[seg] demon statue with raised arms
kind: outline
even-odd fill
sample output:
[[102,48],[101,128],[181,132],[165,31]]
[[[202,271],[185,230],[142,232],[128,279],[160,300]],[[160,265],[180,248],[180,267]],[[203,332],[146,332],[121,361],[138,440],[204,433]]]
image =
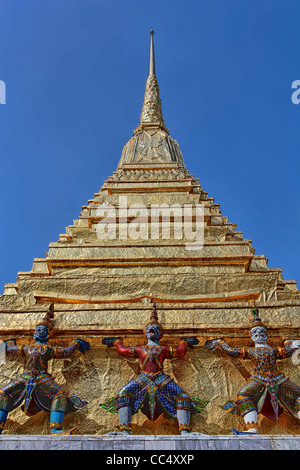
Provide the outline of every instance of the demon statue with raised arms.
[[152,421],[156,420],[163,412],[170,417],[178,420],[179,430],[182,435],[190,432],[190,418],[192,414],[199,412],[205,407],[208,402],[197,399],[192,400],[184,390],[169,376],[163,372],[163,363],[164,359],[178,358],[185,355],[188,347],[192,347],[199,342],[195,337],[182,338],[177,348],[161,346],[159,342],[163,334],[162,326],[158,321],[155,302],[151,317],[144,330],[147,342],[145,346],[125,347],[119,338],[104,338],[103,343],[109,347],[114,346],[120,355],[140,359],[140,374],[120,389],[116,397],[101,405],[102,407],[111,411],[112,407],[112,401],[114,401],[114,411],[118,411],[121,433],[131,434],[131,417],[140,410]]
[[76,427],[67,431],[62,431],[62,425],[65,413],[74,412],[88,403],[75,396],[69,397],[67,392],[64,388],[54,381],[54,379],[47,371],[48,361],[52,359],[62,359],[70,357],[77,350],[84,353],[90,349],[89,343],[83,340],[79,339],[74,340],[68,347],[62,347],[48,344],[48,340],[53,332],[52,320],[54,317],[54,308],[52,303],[50,308],[42,320],[36,325],[33,337],[35,341],[33,344],[25,345],[16,345],[13,339],[5,342],[6,354],[17,356],[25,359],[25,367],[23,372],[7,385],[0,389],[0,433],[2,433],[7,417],[8,413],[22,404],[21,409],[25,412],[27,416],[31,416],[42,410],[50,412],[50,422],[51,434],[74,434],[79,431]]
[[300,419],[300,387],[294,383],[284,374],[278,370],[276,361],[290,357],[299,346],[299,341],[286,340],[282,347],[270,347],[267,342],[268,339],[267,328],[262,322],[258,315],[259,313],[258,309],[252,309],[254,317],[249,332],[255,347],[230,347],[223,339],[208,340],[205,345],[209,349],[214,350],[218,348],[223,351],[228,355],[233,357],[252,360],[255,369],[254,373],[244,386],[238,391],[235,403],[228,402],[221,407],[225,409],[231,407],[239,416],[243,417],[246,429],[242,432],[232,428],[233,434],[258,434],[258,416],[260,413],[273,421],[277,420],[284,408],[297,418]]

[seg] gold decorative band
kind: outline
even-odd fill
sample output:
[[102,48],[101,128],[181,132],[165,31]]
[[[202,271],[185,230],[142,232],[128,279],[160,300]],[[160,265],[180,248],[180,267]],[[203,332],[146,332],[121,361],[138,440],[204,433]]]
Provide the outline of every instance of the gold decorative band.
[[179,429],[180,432],[185,430],[186,431],[190,432],[188,431],[190,431],[190,426],[186,423],[182,424],[180,424]]
[[245,429],[247,430],[254,429],[252,428],[258,429],[258,424],[253,422],[253,420],[251,423],[247,423],[245,426]]
[[129,423],[125,424],[127,423],[124,423],[120,425],[120,429],[121,433],[123,431],[127,431],[131,432],[132,428],[131,429],[131,424]]
[[57,423],[53,422],[51,423],[50,424],[50,429],[62,429],[62,424],[58,422]]

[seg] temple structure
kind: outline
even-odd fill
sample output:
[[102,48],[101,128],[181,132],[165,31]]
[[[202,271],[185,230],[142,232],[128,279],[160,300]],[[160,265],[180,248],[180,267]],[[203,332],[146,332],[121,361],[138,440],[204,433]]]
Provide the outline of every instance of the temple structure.
[[[118,430],[118,416],[98,406],[138,373],[138,364],[135,358],[120,361],[116,350],[102,345],[103,337],[122,337],[125,346],[140,344],[143,339],[143,329],[149,318],[154,301],[165,332],[160,344],[178,345],[181,337],[194,336],[200,341],[185,357],[168,360],[167,371],[191,397],[199,397],[210,402],[192,421],[192,430],[208,434],[231,434],[231,428],[239,426],[237,416],[225,412],[220,406],[234,397],[236,390],[243,385],[251,373],[251,363],[226,356],[219,351],[213,355],[203,346],[208,339],[223,338],[232,345],[246,346],[250,340],[248,333],[252,306],[258,306],[264,323],[268,325],[269,341],[273,346],[285,339],[298,339],[300,323],[300,293],[295,282],[284,280],[281,269],[268,269],[268,261],[263,254],[256,254],[252,244],[221,211],[220,206],[201,186],[199,180],[187,170],[178,142],[171,137],[164,121],[155,66],[152,31],[150,47],[150,64],[140,121],[131,138],[125,145],[117,168],[82,209],[77,219],[51,244],[44,258],[34,258],[31,272],[19,272],[15,283],[6,284],[4,294],[0,296],[0,335],[3,340],[15,338],[16,344],[30,342],[36,324],[52,302],[55,307],[55,329],[51,340],[64,347],[73,339],[82,338],[91,343],[91,350],[83,356],[78,353],[73,359],[53,362],[52,369],[57,381],[68,388],[70,394],[79,396],[89,404],[65,421],[77,426],[82,434],[102,434]],[[17,409],[9,415],[4,434],[48,434],[49,416],[43,411],[29,418]],[[177,424],[162,414],[154,423],[139,413],[132,421],[132,434],[178,434]],[[261,417],[260,432],[266,434],[298,434],[298,420],[284,412],[276,422]],[[8,359],[1,366],[1,385],[5,385],[15,375],[21,363]],[[181,228],[189,222],[194,234],[200,221],[203,237],[197,246],[189,247],[191,233]],[[300,384],[300,371],[290,359],[281,364],[285,372],[295,382]],[[202,218],[196,217],[200,206]]]

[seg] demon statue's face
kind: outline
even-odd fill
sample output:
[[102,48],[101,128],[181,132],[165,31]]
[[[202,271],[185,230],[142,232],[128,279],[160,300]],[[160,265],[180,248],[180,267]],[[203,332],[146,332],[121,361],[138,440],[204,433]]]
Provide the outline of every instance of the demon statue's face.
[[157,324],[148,324],[146,328],[146,337],[148,341],[151,341],[155,343],[158,343],[162,335],[161,331],[161,327]]
[[261,326],[258,326],[251,329],[251,337],[256,346],[267,346],[267,342],[268,336],[265,328]]
[[48,328],[44,325],[37,325],[35,329],[33,337],[35,341],[42,343],[46,343],[49,337],[49,333]]

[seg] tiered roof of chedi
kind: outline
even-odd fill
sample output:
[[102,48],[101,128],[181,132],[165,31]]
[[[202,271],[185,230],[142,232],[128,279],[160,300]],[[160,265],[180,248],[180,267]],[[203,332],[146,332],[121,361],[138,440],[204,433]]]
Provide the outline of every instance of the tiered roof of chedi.
[[[221,214],[220,206],[201,186],[198,179],[188,172],[178,143],[171,137],[164,122],[158,84],[155,69],[153,38],[151,33],[150,63],[140,123],[125,146],[116,172],[104,182],[100,189],[82,210],[74,224],[66,228],[66,233],[60,235],[58,241],[50,243],[46,257],[34,259],[31,272],[19,272],[16,284],[7,284],[0,304],[4,310],[16,307],[17,311],[36,306],[36,301],[99,305],[104,302],[133,301],[145,296],[161,301],[236,302],[255,300],[262,302],[293,302],[300,297],[295,281],[284,281],[281,269],[269,269],[265,256],[256,254],[251,241],[244,238],[242,232],[236,230],[236,224],[229,222],[227,217]],[[174,204],[203,204],[205,229],[204,245],[202,249],[189,251],[185,248],[186,239],[172,240],[172,226],[169,239],[152,239],[150,231],[150,204],[166,204],[170,206]],[[112,204],[116,210],[118,227],[118,208],[121,196],[128,206],[139,204],[148,208],[148,240],[143,237],[137,240],[120,238],[117,233],[115,239],[98,239],[97,225],[101,219],[97,214],[98,209]],[[134,276],[134,282],[130,282],[129,274]]]

